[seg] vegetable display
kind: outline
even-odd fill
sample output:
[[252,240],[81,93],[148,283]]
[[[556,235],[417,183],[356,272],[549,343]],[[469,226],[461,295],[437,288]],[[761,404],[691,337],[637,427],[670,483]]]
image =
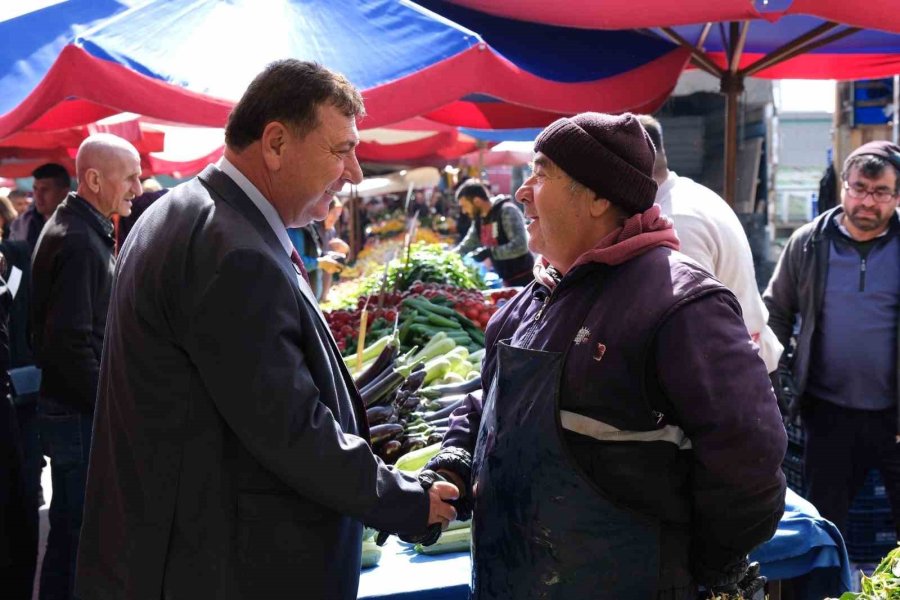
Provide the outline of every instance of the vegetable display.
[[860,585],[861,589],[860,593],[848,592],[841,595],[839,600],[893,600],[900,599],[900,547],[890,551],[870,576],[863,575]]
[[463,345],[459,345],[444,332],[438,332],[420,349],[415,347],[401,354],[396,336],[385,336],[369,345],[362,353],[362,369],[354,370],[360,358],[354,355],[344,357],[345,363],[353,374],[366,410],[373,450],[388,464],[393,464],[407,453],[440,443],[449,426],[450,414],[463,403],[466,393],[480,389],[480,362],[484,352],[471,352]]
[[472,352],[484,346],[483,332],[499,305],[479,291],[460,288],[447,284],[415,282],[407,291],[378,293],[360,297],[356,302],[356,308],[334,310],[323,313],[342,353],[355,349],[359,335],[363,309],[367,312],[368,320],[365,343],[369,345],[378,339],[393,332],[395,321],[400,328],[400,341],[402,349],[408,349],[415,345],[425,345],[437,331],[443,331]]

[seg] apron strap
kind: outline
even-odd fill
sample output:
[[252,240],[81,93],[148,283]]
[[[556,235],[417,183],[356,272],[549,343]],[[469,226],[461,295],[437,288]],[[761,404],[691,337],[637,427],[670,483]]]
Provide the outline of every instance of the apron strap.
[[691,442],[686,436],[682,429],[674,425],[667,425],[657,430],[645,431],[624,431],[606,423],[570,411],[560,410],[561,428],[605,442],[649,442],[662,441],[675,444],[681,451],[691,449]]

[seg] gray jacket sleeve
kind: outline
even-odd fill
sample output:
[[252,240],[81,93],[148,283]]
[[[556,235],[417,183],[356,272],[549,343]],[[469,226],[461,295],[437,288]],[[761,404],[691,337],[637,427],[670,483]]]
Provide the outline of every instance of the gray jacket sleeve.
[[465,255],[475,250],[480,246],[479,227],[478,228],[479,220],[472,220],[468,229],[463,239],[455,249],[460,255]]
[[508,203],[502,207],[501,214],[501,223],[508,240],[506,244],[499,245],[491,249],[491,255],[493,259],[503,260],[515,258],[522,256],[527,252],[527,233],[525,228],[523,215],[516,207]]
[[[234,250],[221,259],[216,275],[199,297],[193,309],[185,345],[220,414],[239,441],[260,464],[303,497],[387,531],[422,531],[426,526],[430,501],[416,478],[401,473],[377,458],[364,438],[345,432],[334,413],[320,398],[320,386],[328,386],[337,373],[323,376],[320,364],[316,379],[303,348],[312,347],[319,332],[302,330],[297,315],[300,298],[276,263],[258,250]],[[231,340],[223,341],[226,331]]]
[[799,261],[803,251],[802,246],[805,242],[805,237],[796,234],[791,237],[783,250],[766,289],[762,296],[769,313],[768,324],[782,345],[787,348],[792,335],[796,315],[800,309],[798,293],[798,279]]

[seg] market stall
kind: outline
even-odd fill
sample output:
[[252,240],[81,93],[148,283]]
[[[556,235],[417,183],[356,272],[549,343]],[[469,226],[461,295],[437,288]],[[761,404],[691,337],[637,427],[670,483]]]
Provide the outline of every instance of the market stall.
[[[779,587],[791,587],[791,597],[800,600],[818,600],[829,595],[836,596],[849,588],[851,578],[849,564],[842,540],[832,524],[822,519],[813,506],[789,490],[786,501],[786,510],[775,536],[751,555],[752,560],[760,561],[763,575],[780,585],[770,584],[770,598],[775,598]],[[471,562],[469,552],[458,552],[431,556],[422,554],[392,539],[385,546],[378,566],[362,570],[358,598],[368,600],[463,600],[468,598]]]

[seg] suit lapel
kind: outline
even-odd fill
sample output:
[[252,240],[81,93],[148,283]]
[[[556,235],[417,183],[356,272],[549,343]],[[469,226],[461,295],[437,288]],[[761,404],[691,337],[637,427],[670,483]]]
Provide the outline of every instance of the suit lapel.
[[281,268],[298,282],[300,292],[317,315],[324,330],[323,335],[329,340],[329,344],[336,357],[336,361],[351,394],[358,428],[362,437],[369,441],[369,430],[366,418],[366,410],[350,373],[343,361],[313,292],[309,285],[296,269],[265,217],[235,182],[223,172],[213,165],[209,165],[197,176],[202,183],[236,210],[250,222],[263,238],[277,260]]

